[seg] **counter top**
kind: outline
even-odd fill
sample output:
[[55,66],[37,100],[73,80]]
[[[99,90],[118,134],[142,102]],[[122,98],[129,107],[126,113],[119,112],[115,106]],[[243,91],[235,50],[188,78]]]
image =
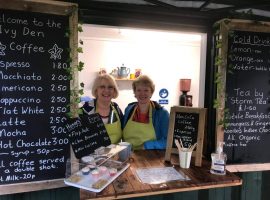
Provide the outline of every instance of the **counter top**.
[[[149,150],[141,150],[133,153],[130,162],[130,167],[111,184],[99,193],[90,192],[82,189],[80,191],[80,200],[93,199],[115,199],[136,197],[170,193],[189,191],[196,190],[225,187],[237,186],[242,184],[242,180],[234,174],[227,171],[227,174],[224,176],[218,175],[214,175],[210,173],[210,162],[203,160],[202,167],[196,167],[193,160],[189,169],[183,169],[179,167],[178,155],[172,155],[171,163],[164,162],[165,151]],[[137,178],[136,173],[136,169],[140,168],[151,167],[165,167],[174,166],[177,171],[188,176],[192,180],[178,181],[173,181],[165,183],[157,184],[144,184]]]

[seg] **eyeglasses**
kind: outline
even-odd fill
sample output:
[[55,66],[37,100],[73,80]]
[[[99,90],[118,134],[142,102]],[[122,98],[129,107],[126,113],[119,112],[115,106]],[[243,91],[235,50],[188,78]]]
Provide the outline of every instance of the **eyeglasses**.
[[106,88],[111,91],[114,90],[114,87],[110,85],[109,86],[101,85],[98,87],[102,90],[105,90]]

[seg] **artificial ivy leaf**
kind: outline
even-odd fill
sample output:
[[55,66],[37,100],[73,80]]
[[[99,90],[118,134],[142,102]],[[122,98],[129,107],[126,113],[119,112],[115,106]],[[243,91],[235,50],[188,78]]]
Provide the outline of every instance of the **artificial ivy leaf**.
[[77,112],[78,115],[82,115],[83,114],[83,110],[82,109],[78,109]]
[[79,25],[78,28],[78,32],[83,32],[83,30],[81,25]]
[[76,97],[76,103],[80,103],[81,101],[79,96],[77,99]]
[[69,57],[66,62],[69,63],[71,63],[72,62],[72,58],[70,57]]
[[80,89],[79,92],[80,95],[83,95],[84,94],[83,89]]
[[77,52],[82,53],[83,53],[83,51],[82,47],[78,47],[77,50]]
[[77,67],[79,71],[82,71],[84,67],[84,63],[80,61],[78,66]]
[[70,112],[66,113],[66,114],[70,119],[72,117],[72,113]]
[[68,80],[73,80],[73,79],[72,75],[68,75]]

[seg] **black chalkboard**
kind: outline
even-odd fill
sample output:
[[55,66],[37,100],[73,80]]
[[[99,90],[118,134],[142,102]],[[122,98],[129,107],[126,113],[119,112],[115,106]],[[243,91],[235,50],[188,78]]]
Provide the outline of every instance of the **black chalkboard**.
[[65,164],[70,155],[69,144],[64,124],[66,120],[65,115],[68,111],[70,84],[67,73],[69,53],[69,38],[64,36],[69,26],[69,18],[65,16],[28,12],[8,10],[1,9],[0,12],[0,146],[1,150],[0,155],[0,184],[10,184],[64,178],[65,176]]
[[[177,112],[175,114],[175,118],[173,136],[173,142],[174,140],[175,139],[181,139],[182,142],[184,147],[187,148],[197,142],[197,138],[199,122],[199,114],[197,113]],[[176,148],[175,142],[174,145],[173,147]]]
[[111,142],[103,122],[99,114],[95,112],[95,114],[88,115],[84,115],[78,118],[73,119],[69,119],[67,124],[65,126],[68,133],[70,143],[72,146],[75,156],[79,159],[84,156],[88,155],[92,153],[98,148],[103,146],[105,147],[111,144]]
[[204,135],[206,109],[204,108],[187,107],[181,106],[173,106],[170,111],[170,118],[168,134],[167,140],[167,144],[165,156],[165,161],[170,161],[171,153],[178,153],[178,150],[175,144],[175,139],[181,139],[182,143],[185,148],[188,148],[196,143],[198,144],[193,154],[196,157],[195,162],[195,166],[201,166],[202,162],[202,154]]
[[224,150],[228,156],[228,163],[261,163],[270,162],[270,151],[267,151],[270,143],[270,101],[269,97],[270,93],[270,60],[269,56],[270,50],[270,38],[269,33],[260,32],[242,31],[236,30],[238,31],[231,31],[228,38],[228,57],[227,61],[228,65],[226,77],[226,93],[227,97],[226,106],[229,110],[228,125],[224,132],[224,139],[225,143]]

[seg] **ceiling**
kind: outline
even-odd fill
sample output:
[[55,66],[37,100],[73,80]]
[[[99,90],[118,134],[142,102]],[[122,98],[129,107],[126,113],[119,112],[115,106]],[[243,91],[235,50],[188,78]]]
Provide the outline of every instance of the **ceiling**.
[[124,26],[144,26],[154,27],[159,25],[165,28],[175,27],[177,29],[178,27],[190,29],[208,29],[205,27],[211,27],[215,21],[225,18],[236,18],[263,21],[270,21],[270,0],[203,0],[199,1],[191,0],[114,0],[64,0],[64,1],[76,3],[79,5],[79,20],[85,23]]

